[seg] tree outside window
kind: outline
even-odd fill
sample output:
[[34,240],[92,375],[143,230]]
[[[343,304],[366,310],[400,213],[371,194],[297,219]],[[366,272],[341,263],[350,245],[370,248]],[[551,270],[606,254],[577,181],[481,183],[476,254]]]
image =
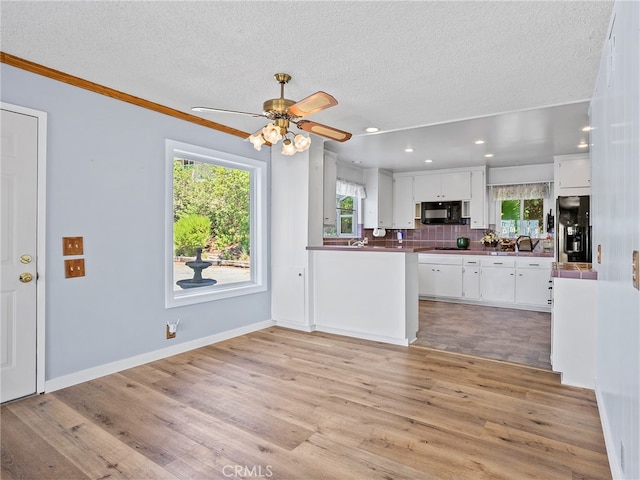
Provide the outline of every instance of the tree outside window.
[[[266,189],[267,171],[264,162],[167,139],[166,144],[167,186],[166,207],[166,243],[167,264],[165,278],[167,308],[265,291],[267,287],[266,264]],[[201,248],[201,260],[212,263],[200,272],[190,267]],[[200,277],[216,282],[187,282]]]
[[336,226],[325,226],[324,231],[324,237],[357,237],[358,203],[358,198],[351,196],[346,196],[336,195]]
[[501,229],[500,236],[509,238],[513,238],[520,235],[525,235],[533,237],[540,237],[544,230],[544,207],[542,198],[531,199],[501,200]]

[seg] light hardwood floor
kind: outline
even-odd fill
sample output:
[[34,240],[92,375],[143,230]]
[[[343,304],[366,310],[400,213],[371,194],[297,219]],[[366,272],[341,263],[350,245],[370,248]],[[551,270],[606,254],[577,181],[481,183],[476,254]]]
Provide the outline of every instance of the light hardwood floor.
[[308,334],[274,327],[61,390],[4,405],[1,410],[2,478],[51,479],[226,479],[230,478],[317,479],[565,479],[610,479],[603,438],[593,391],[561,386],[555,373],[427,349],[393,346],[320,333]]
[[419,308],[419,326],[418,339],[414,345],[510,362],[551,370],[550,358],[551,336],[551,313],[453,303],[421,300]]

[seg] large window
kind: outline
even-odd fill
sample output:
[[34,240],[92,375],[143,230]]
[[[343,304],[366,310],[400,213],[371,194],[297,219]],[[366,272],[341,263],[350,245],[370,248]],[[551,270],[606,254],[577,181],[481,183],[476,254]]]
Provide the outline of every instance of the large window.
[[544,201],[541,197],[534,199],[527,199],[505,200],[501,200],[501,227],[500,236],[511,238],[521,235],[525,235],[533,237],[541,237],[544,231]]
[[359,197],[343,195],[336,195],[336,226],[324,226],[324,237],[357,237],[358,213]]
[[166,305],[172,307],[266,290],[266,166],[262,162],[174,141],[168,139],[166,145],[167,168]]

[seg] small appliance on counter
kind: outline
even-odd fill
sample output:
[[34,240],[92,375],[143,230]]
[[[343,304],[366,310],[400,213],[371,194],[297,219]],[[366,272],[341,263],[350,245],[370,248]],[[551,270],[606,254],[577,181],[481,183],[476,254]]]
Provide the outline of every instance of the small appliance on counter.
[[457,238],[456,242],[458,249],[468,249],[470,240],[466,237],[460,237],[458,238]]

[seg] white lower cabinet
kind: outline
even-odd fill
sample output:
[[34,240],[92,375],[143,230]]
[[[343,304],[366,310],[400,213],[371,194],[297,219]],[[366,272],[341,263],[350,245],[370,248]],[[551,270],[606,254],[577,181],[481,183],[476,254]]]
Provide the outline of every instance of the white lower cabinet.
[[516,297],[515,301],[519,304],[546,307],[551,305],[551,259],[518,259],[516,266]]
[[480,293],[480,265],[478,259],[465,259],[463,263],[462,287],[462,295],[464,299],[473,300],[477,300],[481,298]]
[[480,259],[481,269],[481,296],[482,300],[487,302],[508,303],[515,303],[515,262],[513,259],[506,258],[502,259]]
[[440,258],[431,258],[425,259],[423,255],[419,255],[419,291],[419,295],[442,297],[449,297],[458,298],[462,297],[462,258],[458,257]]
[[550,284],[552,258],[534,257],[493,256],[442,254],[419,254],[419,294],[423,296],[445,298],[449,300],[457,299],[480,304],[485,303],[494,306],[503,306],[541,311],[551,311],[551,297]]

